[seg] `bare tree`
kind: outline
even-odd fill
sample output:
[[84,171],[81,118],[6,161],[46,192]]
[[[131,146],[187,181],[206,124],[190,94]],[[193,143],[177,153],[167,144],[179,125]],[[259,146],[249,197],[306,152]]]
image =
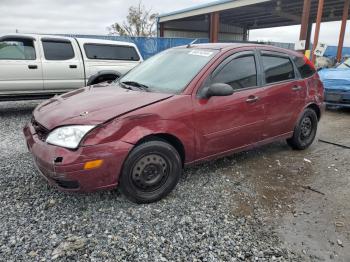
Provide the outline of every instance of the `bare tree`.
[[117,22],[106,28],[108,29],[110,35],[131,36],[145,36],[147,37],[156,35],[156,25],[157,13],[152,13],[152,9],[146,9],[141,0],[137,6],[130,6],[129,11],[126,21],[121,24],[117,23]]

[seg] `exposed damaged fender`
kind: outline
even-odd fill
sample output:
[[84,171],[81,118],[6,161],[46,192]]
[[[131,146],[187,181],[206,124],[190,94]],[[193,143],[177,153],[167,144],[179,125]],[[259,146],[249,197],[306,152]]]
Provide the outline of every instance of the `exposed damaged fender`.
[[297,124],[300,120],[302,117],[305,110],[305,109],[310,108],[314,109],[315,110],[318,117],[318,120],[320,120],[325,110],[325,104],[323,103],[318,104],[314,102],[311,102],[307,104],[301,111],[296,113],[294,118],[295,120],[294,122]]
[[120,139],[121,141],[135,145],[140,141],[145,138],[150,136],[167,137],[171,137],[177,139],[182,145],[184,149],[185,153],[185,161],[186,163],[190,162],[194,160],[195,156],[193,152],[195,152],[195,137],[194,128],[188,127],[183,123],[178,121],[168,120],[159,120],[151,124],[153,125],[141,126],[136,126],[127,133],[122,137]]

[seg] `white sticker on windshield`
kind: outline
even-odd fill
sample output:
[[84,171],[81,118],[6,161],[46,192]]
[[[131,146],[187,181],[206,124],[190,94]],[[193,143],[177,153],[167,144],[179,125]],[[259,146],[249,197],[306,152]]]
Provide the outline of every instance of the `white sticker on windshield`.
[[202,56],[207,57],[211,56],[213,53],[214,52],[199,50],[192,50],[192,51],[188,53],[191,55]]

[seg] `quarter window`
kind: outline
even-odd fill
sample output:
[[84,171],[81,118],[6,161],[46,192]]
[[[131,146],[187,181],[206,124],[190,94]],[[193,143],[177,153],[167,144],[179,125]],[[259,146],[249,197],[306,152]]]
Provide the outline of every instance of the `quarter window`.
[[67,60],[71,59],[75,57],[74,51],[72,45],[70,41],[60,40],[42,40],[45,58],[47,60]]
[[316,71],[311,65],[307,63],[307,60],[301,57],[295,57],[294,60],[295,64],[297,67],[299,71],[302,78],[308,78],[312,76],[316,73]]
[[36,55],[34,45],[34,41],[29,39],[26,39],[10,38],[3,41],[0,41],[0,60],[34,60],[36,59]]
[[268,84],[278,82],[289,80],[295,78],[294,68],[292,63],[290,59],[285,57],[274,56],[268,55],[263,55],[262,58],[263,67],[264,67],[266,83]]
[[140,58],[134,47],[126,46],[109,45],[97,44],[85,44],[84,47],[86,54],[86,56],[90,59],[111,60],[121,60],[134,61],[138,61],[141,59]]
[[234,59],[224,66],[222,70],[212,79],[212,83],[225,83],[230,85],[235,90],[258,86],[257,85],[257,75],[255,59],[254,55],[249,55]]

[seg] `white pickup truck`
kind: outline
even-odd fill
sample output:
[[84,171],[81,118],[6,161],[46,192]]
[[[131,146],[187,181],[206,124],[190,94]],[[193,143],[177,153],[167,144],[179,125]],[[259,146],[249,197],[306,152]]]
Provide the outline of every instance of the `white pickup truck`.
[[0,37],[0,100],[19,100],[41,98],[63,93],[81,87],[108,81],[112,81],[124,74],[143,61],[140,53],[136,46],[132,43],[82,38],[75,38],[59,36],[43,35],[15,34]]

